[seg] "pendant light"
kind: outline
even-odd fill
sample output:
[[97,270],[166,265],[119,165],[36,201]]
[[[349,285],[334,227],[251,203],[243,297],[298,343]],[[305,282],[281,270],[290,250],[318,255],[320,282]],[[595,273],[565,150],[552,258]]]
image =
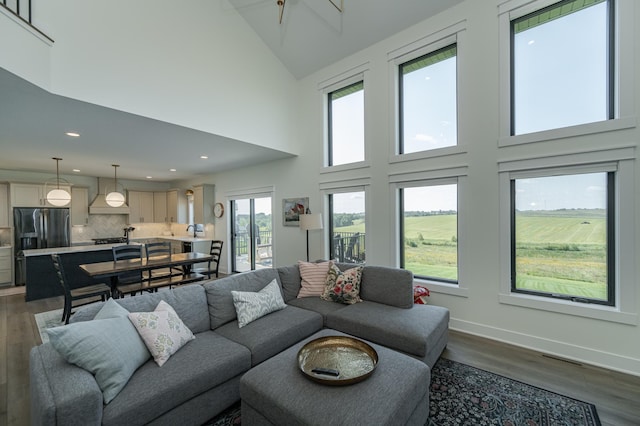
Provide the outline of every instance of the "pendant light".
[[[56,188],[53,189],[47,192],[46,199],[48,203],[54,206],[59,207],[65,206],[70,203],[71,199],[70,193],[65,190],[60,188],[59,165],[59,161],[63,159],[54,157],[52,159],[56,161]],[[47,185],[45,183],[45,191]]]
[[105,198],[108,205],[112,207],[119,207],[123,205],[125,201],[124,195],[118,191],[117,174],[117,169],[120,165],[113,164],[114,170],[114,181],[115,179],[114,191],[107,194]]

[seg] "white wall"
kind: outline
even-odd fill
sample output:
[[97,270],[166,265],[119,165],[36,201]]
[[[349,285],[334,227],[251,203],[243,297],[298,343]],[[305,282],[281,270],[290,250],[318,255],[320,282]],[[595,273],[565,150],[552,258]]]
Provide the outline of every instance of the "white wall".
[[[195,0],[188,3],[163,0],[88,2],[81,0],[54,2],[35,0],[34,5],[34,24],[55,41],[52,47],[38,55],[33,46],[36,42],[14,29],[8,36],[17,32],[20,43],[4,43],[2,52],[7,51],[7,61],[0,59],[0,65],[56,94],[287,152],[297,153],[293,132],[294,126],[288,119],[295,110],[295,79],[269,50],[226,0]],[[28,62],[22,57],[26,51],[35,57]],[[0,34],[4,34],[5,25],[0,25]]]
[[[579,361],[640,375],[640,330],[637,323],[640,292],[634,292],[636,310],[630,314],[636,322],[627,324],[505,304],[499,301],[500,287],[500,224],[498,163],[503,161],[534,155],[543,147],[545,156],[601,148],[603,144],[619,145],[638,144],[640,132],[634,128],[538,144],[499,148],[500,126],[499,29],[498,0],[490,3],[470,0],[322,70],[300,81],[300,96],[298,100],[300,157],[252,168],[213,175],[210,182],[216,184],[216,199],[223,200],[226,193],[245,188],[271,186],[275,188],[275,207],[279,207],[283,197],[310,196],[313,211],[324,208],[321,187],[337,185],[331,181],[343,181],[345,185],[355,182],[367,184],[367,263],[395,266],[394,201],[388,178],[394,173],[427,171],[444,167],[465,166],[468,172],[458,214],[466,219],[460,232],[461,250],[461,286],[466,290],[457,292],[432,286],[431,303],[448,307],[452,314],[451,328],[500,340]],[[393,134],[393,94],[388,53],[460,22],[466,27],[459,53],[459,89],[462,100],[459,106],[459,138],[467,152],[458,155],[396,163],[389,163]],[[357,67],[365,68],[366,136],[369,151],[368,168],[325,174],[320,173],[323,154],[323,100],[318,85]],[[288,265],[304,257],[305,235],[295,228],[282,228],[280,213],[275,210],[275,264]],[[311,234],[311,258],[326,257],[322,234]],[[216,224],[217,237],[226,237],[226,219]],[[635,164],[635,187],[639,188],[640,175]],[[640,44],[636,43],[634,55],[640,59]],[[635,209],[639,212],[640,200],[635,199]],[[634,239],[635,247],[640,244],[637,234]],[[640,21],[636,7],[635,25]],[[636,91],[634,95],[637,105],[640,94]],[[638,264],[637,256],[629,262]],[[639,281],[635,275],[632,286]]]

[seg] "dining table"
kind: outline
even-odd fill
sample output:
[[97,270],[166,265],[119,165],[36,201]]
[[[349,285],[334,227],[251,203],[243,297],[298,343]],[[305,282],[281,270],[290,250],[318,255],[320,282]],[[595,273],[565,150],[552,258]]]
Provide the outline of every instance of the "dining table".
[[105,278],[109,278],[113,298],[117,296],[118,278],[120,274],[136,271],[147,271],[155,269],[160,269],[172,267],[182,267],[184,272],[185,276],[190,273],[190,267],[196,263],[207,262],[213,259],[213,256],[207,253],[191,252],[185,252],[146,258],[118,260],[99,262],[94,263],[80,264],[79,268],[91,277],[99,279]]

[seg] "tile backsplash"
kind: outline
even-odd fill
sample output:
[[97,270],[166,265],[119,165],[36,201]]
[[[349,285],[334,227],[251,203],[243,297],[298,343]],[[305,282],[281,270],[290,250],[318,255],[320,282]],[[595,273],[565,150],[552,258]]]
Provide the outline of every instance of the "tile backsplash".
[[[72,244],[88,242],[95,238],[119,237],[124,235],[124,228],[129,226],[126,215],[89,215],[89,223],[85,226],[72,226],[71,237]],[[131,238],[140,238],[175,235],[176,236],[191,236],[192,232],[186,232],[187,224],[170,223],[137,223],[131,224],[135,229],[130,235]],[[207,224],[204,229],[206,236],[213,237],[213,225]]]

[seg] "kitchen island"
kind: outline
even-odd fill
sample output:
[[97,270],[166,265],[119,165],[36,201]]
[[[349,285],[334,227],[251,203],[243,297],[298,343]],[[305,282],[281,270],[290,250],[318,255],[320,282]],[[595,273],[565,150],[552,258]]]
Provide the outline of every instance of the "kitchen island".
[[[89,276],[78,267],[82,264],[104,262],[113,260],[112,247],[123,245],[123,243],[115,244],[87,245],[40,249],[24,250],[26,279],[25,301],[30,301],[53,297],[62,296],[63,291],[56,274],[50,254],[59,254],[65,271],[70,288],[74,289],[99,283],[104,281]],[[196,243],[200,246],[207,246],[205,253],[209,252],[208,245],[212,239],[185,237],[164,236],[160,237],[153,237],[132,239],[131,244],[144,244],[145,242],[166,240],[180,242],[175,252],[182,252],[182,243],[190,243],[190,247],[195,248]]]
[[93,245],[38,249],[27,250],[23,251],[25,258],[26,285],[25,300],[29,301],[64,295],[52,262],[51,254],[61,254],[61,260],[70,288],[74,289],[99,283],[100,281],[88,276],[79,269],[78,265],[113,260],[112,247],[119,244],[107,244],[105,245]]

